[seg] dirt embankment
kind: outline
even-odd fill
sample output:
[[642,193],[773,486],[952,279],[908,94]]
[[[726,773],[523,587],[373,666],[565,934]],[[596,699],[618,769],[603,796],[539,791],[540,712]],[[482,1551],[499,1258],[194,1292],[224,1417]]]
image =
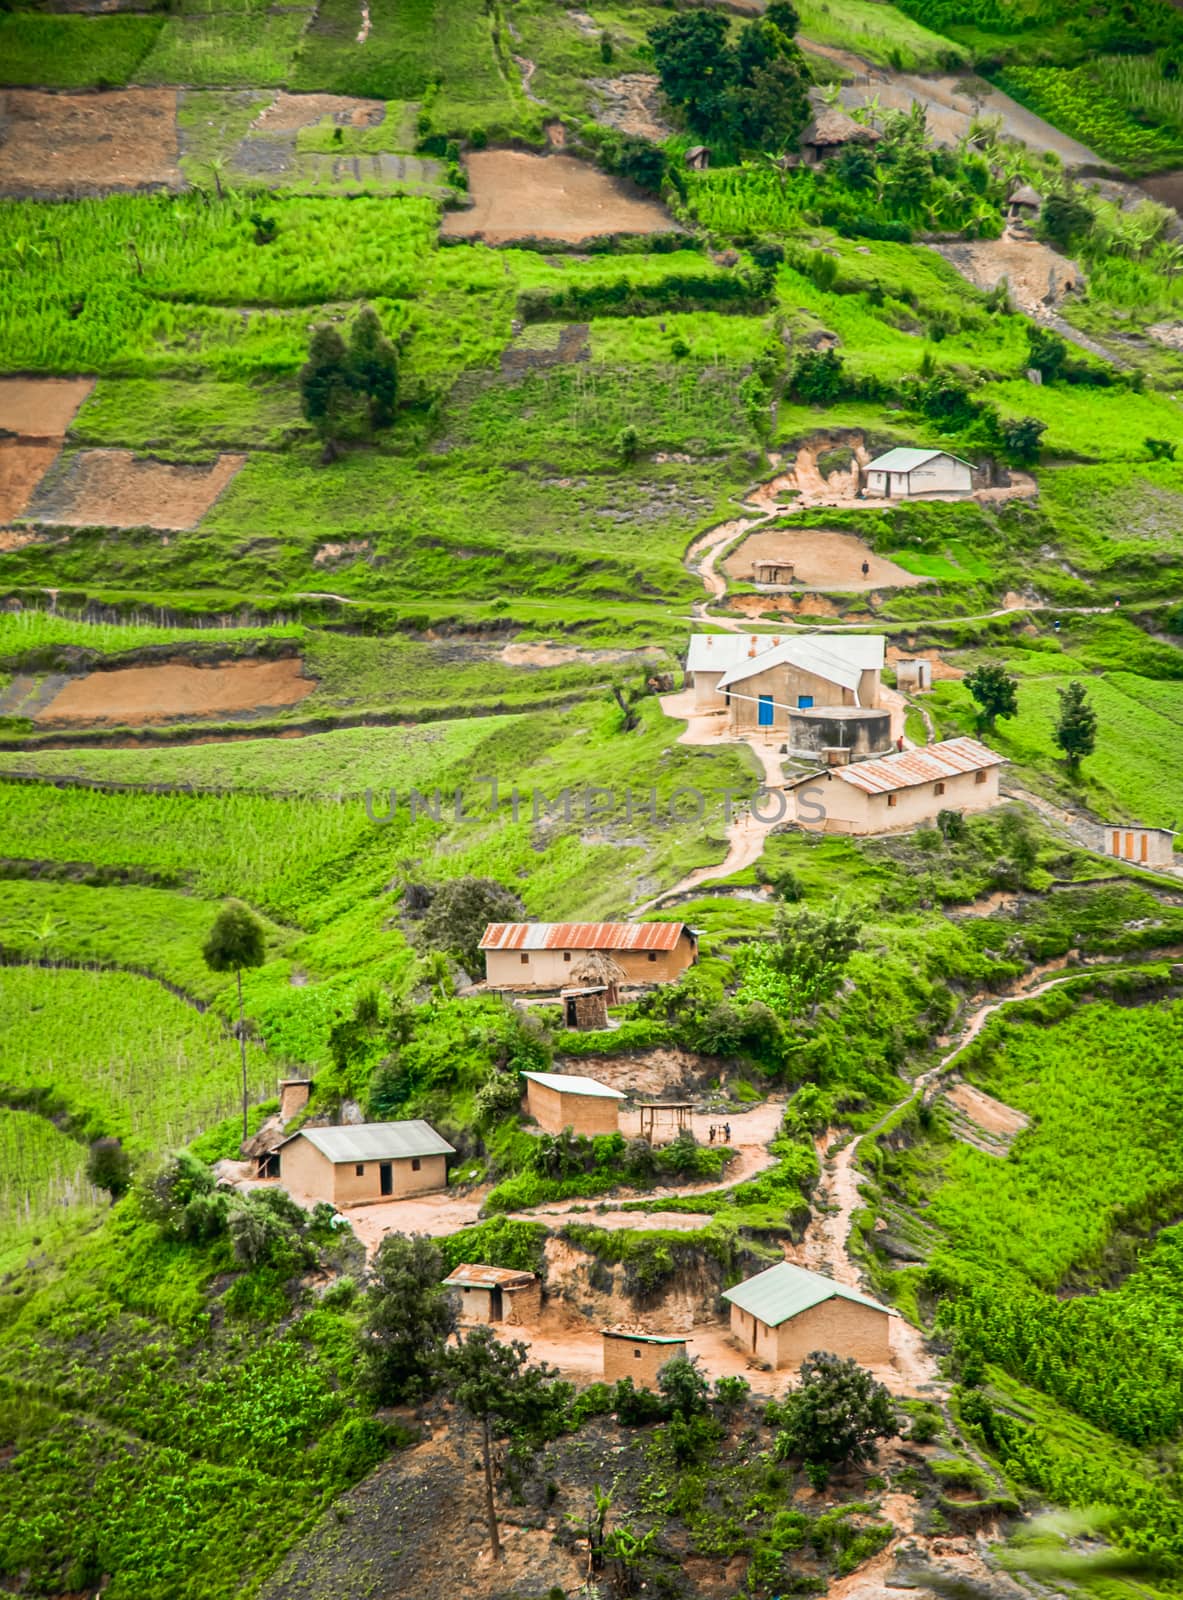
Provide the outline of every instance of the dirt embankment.
[[[23,514],[38,486],[59,455],[64,437],[77,410],[93,389],[95,379],[33,378],[0,378],[0,531],[6,522]],[[35,534],[0,532],[0,550],[18,548],[37,539]]]
[[304,675],[301,660],[289,658],[280,660],[239,662],[219,667],[201,667],[176,663],[119,669],[67,680],[55,696],[33,716],[36,725],[128,725],[260,711],[298,704],[316,689],[316,680]]

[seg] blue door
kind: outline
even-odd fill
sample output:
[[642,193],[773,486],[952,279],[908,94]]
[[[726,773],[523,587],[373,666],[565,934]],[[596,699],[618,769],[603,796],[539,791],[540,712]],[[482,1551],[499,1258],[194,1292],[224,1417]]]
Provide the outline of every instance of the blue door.
[[769,695],[760,695],[758,706],[758,727],[772,727],[774,720],[774,710],[773,697]]
[[800,695],[798,699],[798,708],[803,709],[813,708],[814,698],[812,695]]

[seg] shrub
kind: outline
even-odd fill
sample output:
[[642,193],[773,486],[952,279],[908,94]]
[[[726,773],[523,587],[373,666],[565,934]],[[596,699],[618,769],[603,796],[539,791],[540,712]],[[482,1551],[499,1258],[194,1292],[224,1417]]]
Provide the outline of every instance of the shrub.
[[118,1138],[102,1137],[93,1141],[89,1149],[86,1167],[87,1178],[95,1187],[107,1191],[112,1201],[118,1200],[130,1188],[132,1171],[130,1158]]

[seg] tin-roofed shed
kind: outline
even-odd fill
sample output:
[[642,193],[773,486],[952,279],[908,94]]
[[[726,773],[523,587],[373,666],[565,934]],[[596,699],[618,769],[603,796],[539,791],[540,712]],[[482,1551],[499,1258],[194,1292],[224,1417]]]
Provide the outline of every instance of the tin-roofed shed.
[[503,1323],[508,1326],[526,1327],[535,1324],[541,1311],[541,1287],[537,1276],[531,1272],[478,1264],[460,1264],[443,1282],[459,1299],[459,1320],[463,1323]]
[[795,1366],[813,1351],[824,1350],[871,1365],[885,1364],[891,1360],[890,1325],[897,1313],[855,1289],[784,1261],[723,1293],[723,1298],[731,1304],[731,1335],[746,1352],[773,1369]]
[[558,1133],[569,1127],[574,1133],[587,1136],[619,1132],[619,1104],[625,1097],[621,1092],[589,1077],[528,1071],[522,1074],[527,1083],[527,1111],[546,1132]]
[[277,1146],[280,1179],[289,1190],[304,1197],[341,1206],[402,1198],[447,1187],[447,1156],[456,1152],[426,1121],[412,1120],[333,1127],[305,1127]]

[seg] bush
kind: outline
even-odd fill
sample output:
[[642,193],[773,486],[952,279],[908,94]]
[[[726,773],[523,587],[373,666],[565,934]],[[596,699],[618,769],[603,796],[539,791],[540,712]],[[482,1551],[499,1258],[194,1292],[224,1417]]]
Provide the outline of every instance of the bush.
[[631,1378],[626,1377],[618,1380],[613,1391],[612,1408],[621,1426],[630,1427],[641,1426],[666,1419],[670,1413],[670,1408],[665,1398],[646,1389],[635,1387]]
[[87,1178],[94,1187],[105,1190],[114,1202],[123,1196],[130,1187],[132,1171],[130,1158],[118,1138],[104,1137],[95,1140],[90,1146],[86,1166]]
[[813,1352],[801,1365],[801,1385],[784,1401],[783,1412],[787,1425],[777,1444],[783,1455],[794,1455],[825,1467],[850,1461],[862,1463],[874,1455],[876,1440],[897,1435],[898,1421],[889,1391],[854,1361],[825,1352]]
[[845,386],[842,358],[835,349],[803,351],[794,361],[791,378],[791,389],[798,399],[807,404],[830,404],[840,396]]

